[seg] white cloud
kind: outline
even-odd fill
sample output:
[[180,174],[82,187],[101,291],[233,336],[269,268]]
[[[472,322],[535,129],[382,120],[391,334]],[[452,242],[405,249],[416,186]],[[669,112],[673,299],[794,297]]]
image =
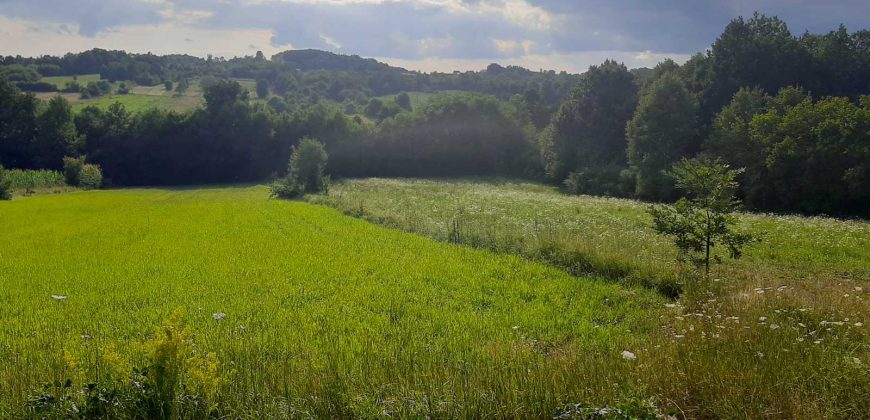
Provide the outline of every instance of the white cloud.
[[272,30],[260,29],[213,30],[182,26],[171,23],[152,25],[133,25],[120,27],[110,32],[102,32],[92,37],[81,36],[74,25],[58,24],[12,19],[0,16],[0,26],[5,29],[0,42],[0,54],[32,56],[45,54],[62,55],[68,52],[79,52],[93,48],[118,49],[140,53],[151,52],[157,54],[189,54],[203,56],[210,54],[228,57],[244,55],[251,55],[249,45],[263,46],[262,50],[267,56],[293,47],[289,44],[277,46],[271,44]]
[[342,45],[337,41],[331,37],[327,35],[321,33],[319,36],[322,41],[329,46],[335,49],[341,49]]

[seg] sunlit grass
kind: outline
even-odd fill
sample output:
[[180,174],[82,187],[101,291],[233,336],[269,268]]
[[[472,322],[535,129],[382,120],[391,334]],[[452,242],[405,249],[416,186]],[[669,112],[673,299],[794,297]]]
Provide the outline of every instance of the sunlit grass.
[[[558,270],[515,257],[451,245],[369,224],[327,208],[300,202],[269,200],[266,187],[94,191],[23,198],[0,204],[0,419],[22,416],[27,398],[45,383],[74,378],[78,384],[117,364],[138,365],[144,356],[140,344],[178,307],[186,308],[185,322],[199,351],[215,352],[226,380],[217,391],[218,415],[254,418],[286,416],[350,417],[403,416],[472,417],[550,417],[566,404],[612,405],[633,397],[649,397],[641,376],[650,359],[667,300],[648,290],[570,276]],[[624,360],[620,354],[627,349],[638,353],[639,361]]]

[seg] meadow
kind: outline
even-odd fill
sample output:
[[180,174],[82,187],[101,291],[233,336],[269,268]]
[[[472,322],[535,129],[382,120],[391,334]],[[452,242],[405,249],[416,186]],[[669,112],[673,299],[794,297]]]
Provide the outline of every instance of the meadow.
[[366,179],[339,182],[324,196],[308,196],[311,202],[328,205],[368,221],[449,242],[515,255],[553,265],[576,275],[593,275],[630,287],[645,287],[677,299],[671,304],[679,314],[662,320],[661,340],[650,356],[658,370],[640,375],[649,393],[689,417],[737,417],[838,418],[861,417],[870,411],[867,401],[870,394],[870,342],[865,325],[870,313],[866,300],[870,279],[870,224],[866,221],[751,214],[740,215],[740,228],[760,234],[763,240],[749,248],[742,259],[715,266],[710,279],[703,279],[691,268],[676,263],[674,246],[653,232],[645,204],[636,201],[560,194],[554,187],[511,180],[430,180]]
[[86,85],[90,82],[96,82],[101,79],[100,74],[80,74],[82,75],[70,76],[53,76],[43,77],[38,81],[53,84],[59,89],[64,89],[68,83],[75,81],[82,85]]
[[[432,97],[436,95],[435,93],[425,92],[406,92],[410,98],[411,104],[412,109],[416,109],[425,105]],[[397,95],[385,95],[377,98],[384,102],[394,101]],[[441,93],[457,92],[459,91],[447,90],[438,92]]]
[[[121,102],[129,112],[140,112],[155,108],[183,112],[191,111],[204,104],[202,90],[195,80],[185,92],[166,91],[163,84],[152,86],[136,86],[131,82],[126,82],[130,90],[128,94],[112,94],[85,99],[78,93],[44,92],[35,93],[38,98],[47,100],[55,96],[63,96],[72,106],[73,112],[77,112],[88,106],[95,106],[104,110],[116,102]],[[44,77],[39,81],[55,84],[59,89],[63,89],[67,83],[75,80],[82,85],[100,80],[100,74],[88,74],[88,75],[68,76]],[[239,79],[240,84],[251,92],[254,92],[255,82],[250,80]],[[112,91],[116,92],[120,83],[112,83]]]
[[79,416],[89,412],[128,417],[150,406],[130,395],[164,396],[158,412],[171,418],[222,416],[234,418],[435,416],[440,417],[544,417],[607,406],[654,413],[643,378],[651,363],[662,317],[674,311],[669,300],[647,289],[627,287],[600,279],[573,277],[557,269],[514,256],[436,242],[427,238],[370,224],[320,205],[269,199],[266,186],[87,191],[27,197],[0,203],[0,355],[0,418]]

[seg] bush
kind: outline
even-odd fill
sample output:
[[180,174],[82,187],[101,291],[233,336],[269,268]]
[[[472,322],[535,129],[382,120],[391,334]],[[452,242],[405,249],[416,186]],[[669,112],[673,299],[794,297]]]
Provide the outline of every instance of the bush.
[[85,159],[82,157],[78,158],[68,157],[63,157],[63,174],[66,183],[71,186],[79,186],[81,179],[81,175],[83,167],[85,164]]
[[92,189],[98,189],[102,184],[103,177],[101,169],[99,165],[91,164],[85,164],[82,168],[81,173],[79,187],[87,190]]
[[11,189],[12,191],[11,180],[7,176],[6,170],[0,164],[0,200],[11,200]]
[[79,82],[75,80],[74,80],[70,82],[66,82],[65,86],[61,91],[65,93],[77,93],[82,92],[83,88]]
[[176,85],[175,90],[178,94],[183,93],[189,88],[189,81],[186,79],[180,79]]
[[328,156],[323,144],[314,139],[306,137],[301,140],[299,144],[293,147],[286,177],[278,180],[271,186],[272,196],[282,198],[295,198],[307,193],[324,192],[328,190],[329,179],[325,172]]
[[91,164],[86,164],[84,157],[75,158],[69,157],[64,157],[64,178],[67,184],[85,189],[97,189],[101,186],[103,177],[101,169],[99,165]]
[[172,91],[173,89],[173,83],[171,80],[168,80],[164,81],[164,87],[166,91]]
[[122,82],[119,86],[117,90],[117,93],[121,95],[124,95],[129,94],[129,88],[126,83]]

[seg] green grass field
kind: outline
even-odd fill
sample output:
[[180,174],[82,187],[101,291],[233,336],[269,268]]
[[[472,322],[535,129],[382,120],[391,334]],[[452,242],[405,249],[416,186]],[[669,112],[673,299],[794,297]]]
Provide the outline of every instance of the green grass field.
[[327,196],[309,196],[311,202],[329,205],[349,214],[383,225],[428,236],[435,239],[522,256],[561,267],[575,274],[599,275],[617,283],[655,288],[664,281],[681,281],[684,294],[674,304],[680,315],[662,319],[663,342],[653,355],[655,370],[639,374],[646,390],[690,417],[720,417],[853,418],[870,413],[870,341],[867,334],[870,282],[870,222],[788,216],[742,215],[740,227],[760,233],[764,240],[748,249],[743,259],[716,266],[711,280],[698,279],[689,268],[676,265],[674,246],[654,233],[644,203],[628,200],[562,195],[552,187],[524,182],[480,180],[451,181],[369,179],[344,181],[333,186]]
[[[84,408],[84,385],[137,388],[129,382],[132,369],[160,359],[163,375],[177,371],[182,390],[172,401],[175,417],[224,416],[233,418],[434,416],[439,417],[552,417],[566,404],[640,406],[657,392],[644,379],[658,351],[661,318],[675,311],[664,306],[668,300],[649,290],[567,275],[560,270],[512,256],[447,244],[370,224],[322,206],[269,199],[265,186],[94,191],[22,198],[0,203],[0,373],[0,418],[11,418],[72,404],[58,397],[63,392]],[[165,323],[179,307],[185,309],[177,328]],[[625,349],[636,353],[637,360],[623,359]],[[153,365],[148,375],[161,377]],[[61,416],[60,410],[40,415]]]
[[56,76],[44,77],[39,80],[42,82],[53,84],[59,89],[65,88],[67,84],[75,80],[83,86],[90,82],[95,82],[100,80],[100,74],[82,74],[84,75],[70,76]]
[[[416,109],[419,107],[424,106],[428,102],[431,97],[436,95],[436,93],[422,92],[407,92],[411,101],[412,109]],[[385,95],[378,98],[383,101],[394,101],[397,95],[393,94],[394,95]],[[457,91],[446,90],[439,92],[439,94],[443,93],[458,92],[460,91]]]

